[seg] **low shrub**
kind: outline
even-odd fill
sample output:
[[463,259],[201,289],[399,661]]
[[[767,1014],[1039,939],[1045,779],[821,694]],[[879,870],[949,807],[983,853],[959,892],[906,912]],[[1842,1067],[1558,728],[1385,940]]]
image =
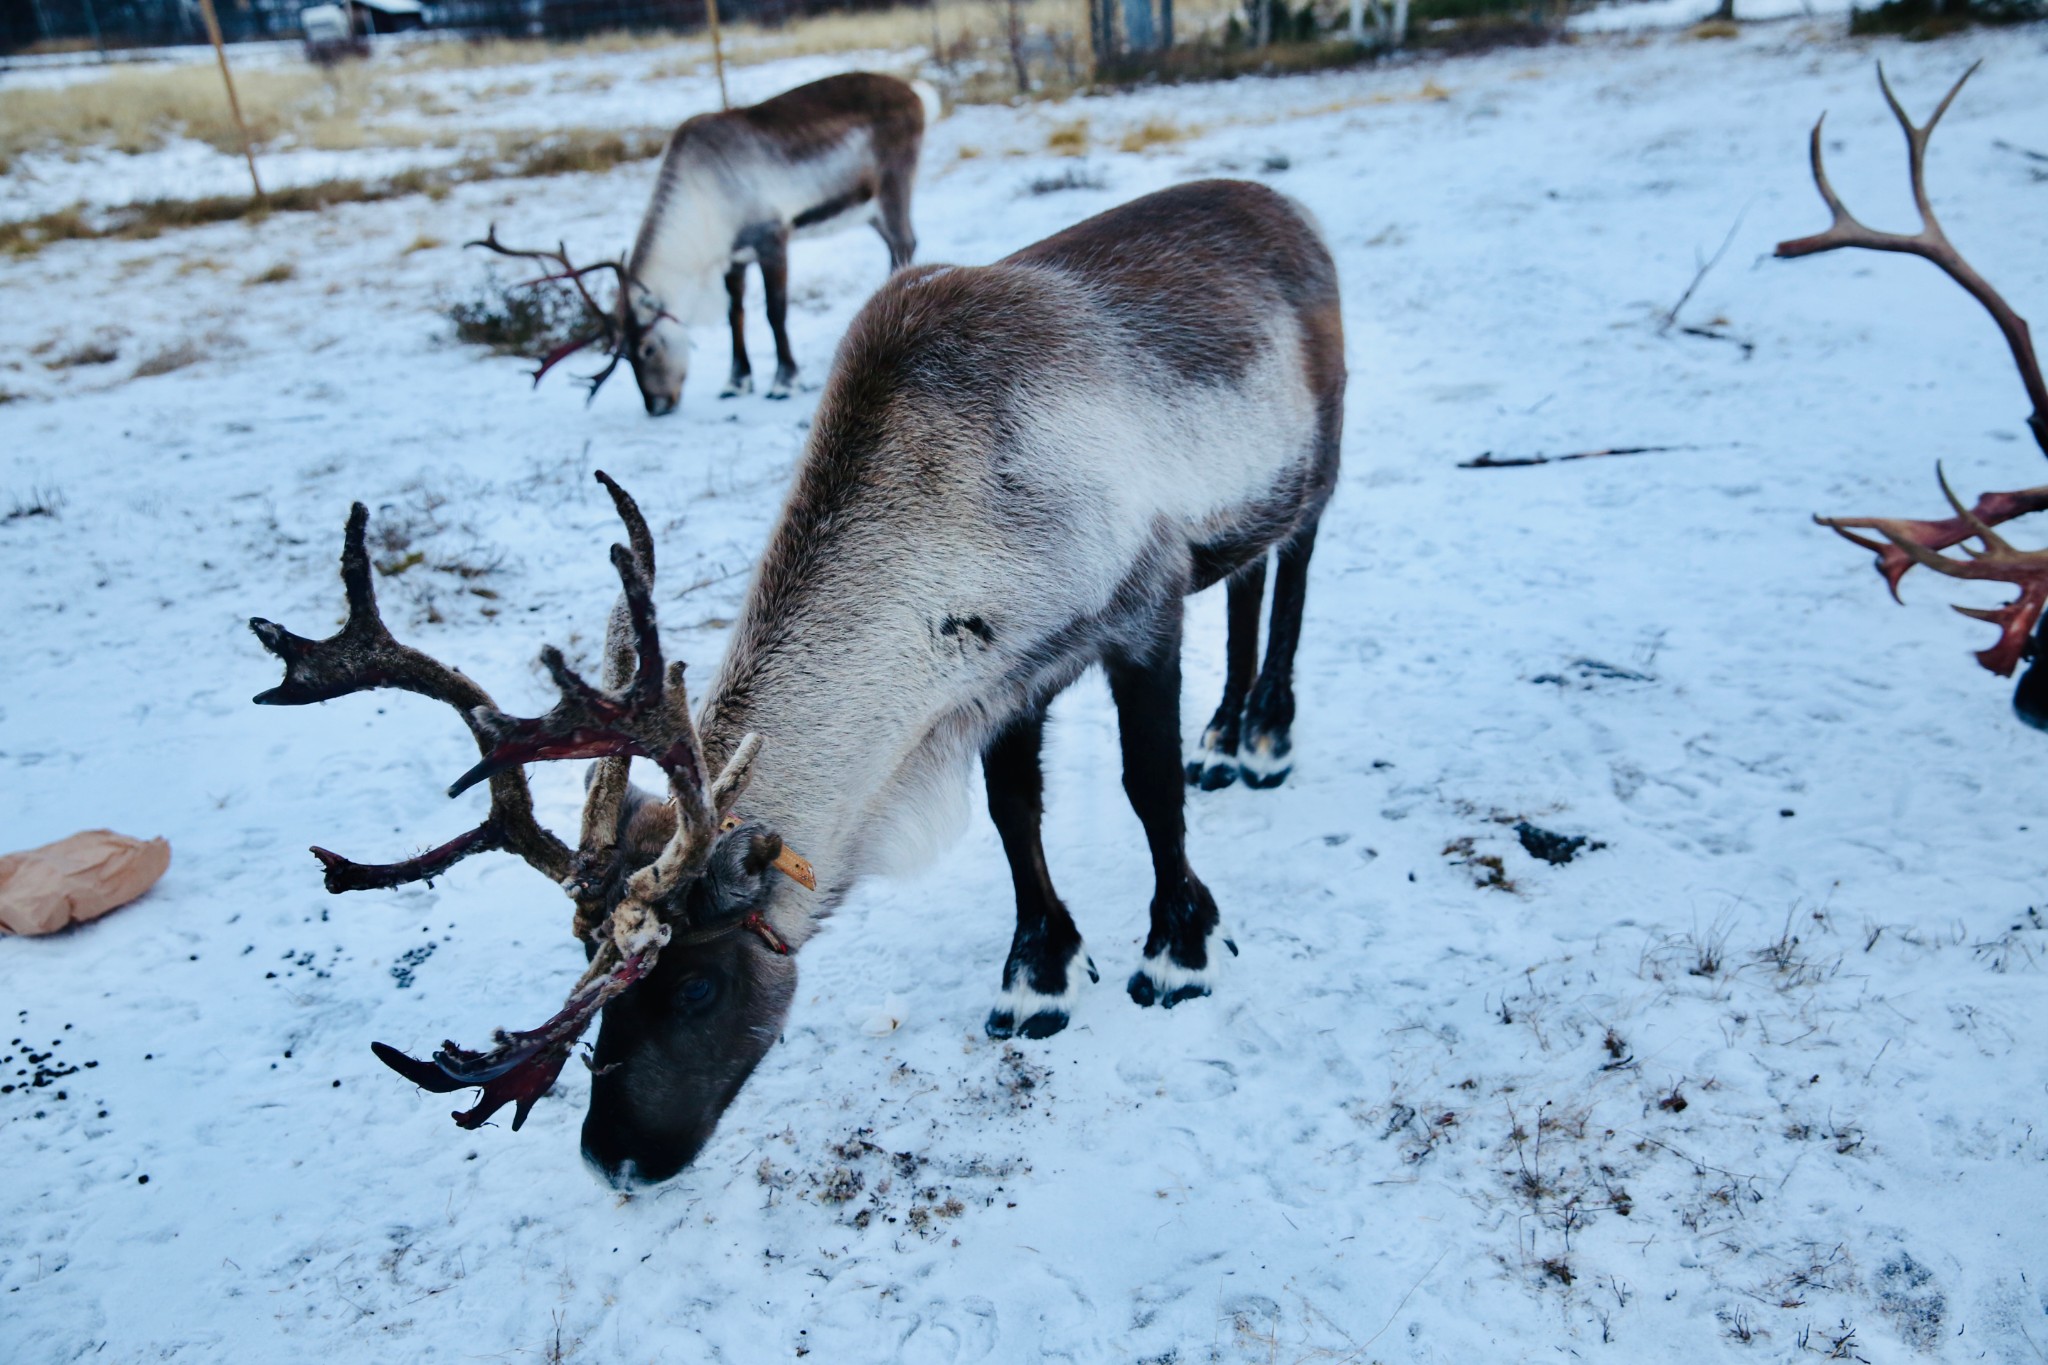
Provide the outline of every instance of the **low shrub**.
[[1872,10],[1851,9],[1850,26],[1851,35],[1899,35],[1911,41],[1928,41],[1977,25],[1998,26],[2025,23],[2048,18],[2048,0],[1887,0]]
[[487,270],[485,280],[472,295],[452,302],[445,311],[459,342],[486,347],[494,353],[538,360],[560,345],[565,344],[589,328],[589,315],[573,291],[561,287],[506,284],[494,270]]

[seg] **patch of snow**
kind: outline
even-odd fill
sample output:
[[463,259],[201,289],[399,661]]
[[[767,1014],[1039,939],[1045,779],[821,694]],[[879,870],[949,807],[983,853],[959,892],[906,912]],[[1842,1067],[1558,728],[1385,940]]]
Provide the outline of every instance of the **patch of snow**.
[[[1119,988],[1141,956],[1151,882],[1102,684],[1088,677],[1055,704],[1047,758],[1049,864],[1103,974],[1053,1040],[994,1043],[981,1034],[1013,929],[1010,878],[986,818],[923,875],[864,883],[806,948],[790,1023],[692,1170],[630,1199],[593,1180],[576,1155],[586,1079],[572,1066],[522,1131],[462,1132],[369,1054],[544,1018],[582,969],[562,896],[511,858],[471,859],[431,886],[329,898],[305,846],[390,858],[474,823],[484,797],[440,795],[474,752],[445,709],[392,693],[291,710],[249,705],[278,675],[244,625],[256,613],[316,635],[341,617],[335,555],[353,498],[425,557],[378,584],[393,628],[529,715],[549,701],[539,645],[587,653],[616,589],[603,551],[619,534],[592,467],[634,490],[661,540],[660,613],[674,655],[709,669],[778,507],[835,344],[886,268],[881,242],[861,232],[796,245],[791,326],[807,385],[786,405],[689,389],[677,416],[650,421],[624,378],[597,397],[450,342],[440,308],[484,268],[454,245],[485,228],[597,252],[631,239],[653,165],[48,250],[0,266],[1,507],[54,499],[58,513],[0,522],[7,661],[0,701],[0,845],[22,848],[97,825],[172,840],[173,869],[145,901],[53,940],[0,939],[0,1318],[9,1360],[362,1358],[1553,1361],[1568,1355],[1657,1360],[2036,1358],[2048,1261],[2042,811],[2040,744],[1969,655],[1990,633],[1941,607],[2001,593],[1913,576],[1903,609],[1811,512],[1932,514],[1937,456],[1964,493],[2041,481],[2008,355],[1982,311],[1923,262],[1862,254],[1774,262],[1770,244],[1825,222],[1805,169],[1805,131],[1824,108],[1836,186],[1875,225],[1911,223],[1898,138],[1872,79],[1877,54],[1918,113],[1974,58],[1988,59],[1933,143],[1933,194],[1954,239],[2021,309],[2048,296],[2043,185],[2022,156],[2048,122],[2048,59],[2039,25],[1924,44],[1841,42],[1786,24],[1717,43],[1587,37],[1568,47],[958,113],[932,130],[915,210],[923,260],[983,263],[1131,196],[1201,174],[1264,177],[1316,212],[1341,264],[1351,373],[1344,476],[1317,546],[1298,670],[1294,773],[1280,790],[1190,794],[1190,853],[1242,949],[1211,998],[1142,1011]],[[1214,592],[1190,604],[1183,723],[1192,739],[1222,685],[1223,601]],[[1100,187],[1032,194],[1073,164],[1045,150],[1050,129],[1085,113]],[[1461,460],[1625,445],[1681,447],[1632,457],[1476,471]],[[542,818],[573,830],[580,774],[547,764],[534,777]],[[1754,348],[1660,330],[1659,318],[1739,221],[1683,317]],[[1517,819],[1605,843],[1557,866],[1522,849]],[[1122,129],[1171,116],[1193,136],[1137,155],[1115,151]],[[50,367],[92,341],[116,359]]]

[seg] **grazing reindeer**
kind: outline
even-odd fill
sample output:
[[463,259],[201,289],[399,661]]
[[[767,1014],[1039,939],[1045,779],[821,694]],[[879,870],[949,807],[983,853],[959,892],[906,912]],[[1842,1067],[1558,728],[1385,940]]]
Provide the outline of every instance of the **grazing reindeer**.
[[[676,408],[689,367],[688,324],[711,321],[722,275],[732,338],[732,365],[722,398],[753,391],[744,333],[744,279],[749,264],[760,268],[778,363],[767,397],[787,398],[798,369],[787,335],[788,245],[792,238],[829,233],[860,222],[872,222],[888,247],[892,271],[909,264],[915,250],[910,201],[928,109],[936,113],[936,98],[927,88],[873,73],[851,73],[815,81],[753,106],[691,117],[672,136],[630,258],[576,267],[563,252],[509,249],[492,234],[475,245],[558,268],[534,283],[561,279],[574,284],[592,319],[593,329],[544,357],[533,379],[578,350],[601,346],[609,352],[609,363],[587,383],[592,397],[623,359],[631,366],[649,415],[661,416]],[[608,311],[582,286],[585,276],[610,270],[619,285],[617,303]]]
[[[1093,663],[1105,668],[1120,721],[1124,785],[1144,829],[1155,878],[1144,958],[1127,985],[1139,1005],[1170,1005],[1209,992],[1222,933],[1216,904],[1186,859],[1179,715],[1183,597],[1220,579],[1231,582],[1232,660],[1247,659],[1257,613],[1241,609],[1270,549],[1298,574],[1337,474],[1345,372],[1335,266],[1314,227],[1289,200],[1254,184],[1216,180],[1173,188],[1110,211],[987,267],[901,271],[860,311],[838,353],[791,491],[695,725],[676,664],[664,673],[650,592],[654,550],[637,507],[608,480],[632,544],[612,551],[624,590],[607,632],[601,689],[543,651],[562,700],[538,720],[504,717],[469,680],[392,641],[375,616],[358,505],[343,554],[351,616],[337,637],[314,643],[259,621],[253,628],[287,664],[286,684],[257,700],[294,703],[390,685],[452,702],[466,716],[485,758],[454,789],[490,778],[493,811],[479,829],[407,863],[368,868],[318,850],[332,891],[418,880],[481,848],[517,851],[572,895],[591,966],[561,1014],[480,1054],[447,1043],[428,1064],[379,1045],[379,1056],[429,1090],[483,1087],[468,1127],[509,1101],[522,1119],[601,1007],[584,1153],[613,1179],[663,1180],[688,1163],[784,1024],[796,982],[793,956],[858,876],[897,861],[949,821],[976,753],[1017,891],[1017,924],[988,1033],[1045,1037],[1066,1024],[1079,973],[1096,973],[1051,880],[1040,840],[1040,748],[1049,701]],[[580,846],[573,852],[534,825],[520,763],[595,756]],[[625,766],[637,753],[668,773],[668,803],[628,789]],[[1298,633],[1299,589],[1276,603],[1275,654],[1289,658]],[[1284,754],[1291,695],[1250,725]]]
[[[2042,670],[2038,636],[2030,641],[2048,605],[2048,551],[2020,552],[1990,529],[1995,525],[2048,507],[2048,486],[1983,495],[1974,508],[1965,509],[1937,468],[1938,480],[1956,515],[1938,522],[1895,518],[1814,518],[1845,538],[1878,554],[1878,569],[1897,601],[1900,579],[1916,564],[1952,577],[2010,583],[2021,587],[2020,598],[1997,610],[1956,607],[1957,612],[2001,627],[1998,644],[1976,653],[1982,667],[2008,677],[2024,657],[2036,659],[2015,691],[2014,710],[2030,725],[2048,730],[2048,673]],[[1979,64],[1973,64],[1948,91],[1924,126],[1915,126],[1896,98],[1879,66],[1880,89],[1907,140],[1910,186],[1923,224],[1916,234],[1886,233],[1867,228],[1846,209],[1827,179],[1822,156],[1820,121],[1811,134],[1810,158],[1816,186],[1834,221],[1823,233],[1779,243],[1774,254],[1790,259],[1845,247],[1915,255],[1934,263],[1986,308],[2006,338],[2033,409],[2027,423],[2043,453],[2048,455],[2048,386],[2033,347],[2029,326],[1952,245],[1934,214],[1924,183],[1925,152],[1935,127]],[[1962,544],[1968,559],[1948,558],[1940,551]],[[1856,533],[1856,529],[1876,530],[1883,542]],[[1966,543],[1973,538],[1984,546],[1980,552]]]

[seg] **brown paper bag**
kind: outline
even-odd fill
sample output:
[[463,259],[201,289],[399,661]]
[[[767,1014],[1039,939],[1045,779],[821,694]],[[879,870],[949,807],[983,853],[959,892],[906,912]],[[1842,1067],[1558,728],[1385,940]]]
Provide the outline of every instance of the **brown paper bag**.
[[0,857],[0,930],[25,935],[46,935],[73,923],[94,919],[141,896],[160,879],[170,863],[170,847],[165,839],[140,840],[102,829],[79,833],[39,848]]

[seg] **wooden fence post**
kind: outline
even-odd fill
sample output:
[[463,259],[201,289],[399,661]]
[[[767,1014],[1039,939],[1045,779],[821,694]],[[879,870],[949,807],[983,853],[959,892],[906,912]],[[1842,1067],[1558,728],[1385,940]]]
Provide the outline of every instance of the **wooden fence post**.
[[217,58],[231,112],[241,136],[255,197],[261,202],[265,197],[253,156],[253,144],[240,108],[225,52],[222,33],[212,0],[200,0],[202,15]]
[[722,56],[721,31],[717,0],[706,0],[708,23],[714,54],[714,62],[720,93],[722,110],[730,108]]

